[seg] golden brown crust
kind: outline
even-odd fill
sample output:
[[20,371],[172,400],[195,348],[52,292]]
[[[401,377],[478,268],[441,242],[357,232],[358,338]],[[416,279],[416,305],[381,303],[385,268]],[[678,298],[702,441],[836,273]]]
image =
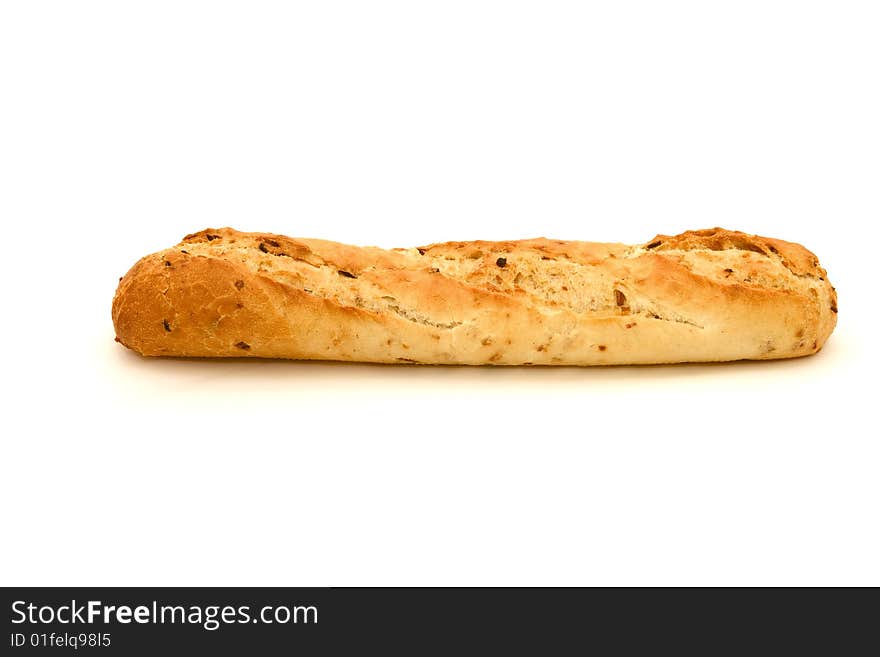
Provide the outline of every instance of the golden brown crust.
[[816,256],[799,244],[776,239],[753,235],[717,228],[687,231],[675,236],[658,235],[648,243],[647,248],[662,252],[668,250],[701,250],[722,251],[733,249],[753,252],[768,256],[772,254],[778,256],[784,266],[795,274],[817,277],[826,277],[826,271],[820,267]]
[[640,246],[538,239],[497,242],[448,242],[411,249],[381,249],[222,228],[187,235],[179,245],[141,259],[121,280],[111,309],[119,342],[145,356],[245,356],[397,363],[591,365],[785,358],[816,353],[836,326],[837,296],[814,255],[798,244],[718,228],[657,237]]

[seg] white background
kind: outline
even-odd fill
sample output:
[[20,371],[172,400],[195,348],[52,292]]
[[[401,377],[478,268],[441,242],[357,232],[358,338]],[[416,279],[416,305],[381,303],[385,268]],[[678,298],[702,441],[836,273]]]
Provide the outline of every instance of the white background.
[[[350,3],[4,2],[0,9],[0,214],[4,229],[2,276],[3,418],[0,466],[0,584],[19,585],[880,584],[880,448],[876,423],[878,219],[880,215],[880,24],[876,2],[354,2]],[[455,239],[557,238],[641,242],[661,233],[718,225],[800,242],[817,253],[839,292],[839,327],[819,356],[786,362],[589,369],[426,368],[254,361],[207,362],[141,359],[114,343],[109,307],[117,280],[141,255],[172,245],[189,231],[224,226],[392,247]]]

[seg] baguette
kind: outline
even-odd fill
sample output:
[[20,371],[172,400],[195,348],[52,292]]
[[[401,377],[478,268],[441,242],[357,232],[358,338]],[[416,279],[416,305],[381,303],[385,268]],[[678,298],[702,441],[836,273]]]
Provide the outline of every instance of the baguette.
[[716,228],[655,237],[642,245],[549,240],[445,242],[418,248],[388,250],[222,228],[188,234],[179,245],[142,258],[120,281],[111,309],[118,342],[144,356],[215,357],[249,357],[401,363],[481,365],[606,365],[777,359],[809,355],[819,351],[837,323],[837,295],[814,254],[798,244]]

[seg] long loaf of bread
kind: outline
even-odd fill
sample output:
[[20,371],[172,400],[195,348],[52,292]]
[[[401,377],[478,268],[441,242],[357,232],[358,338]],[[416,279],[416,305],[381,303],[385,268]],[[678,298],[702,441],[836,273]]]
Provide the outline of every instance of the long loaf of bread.
[[836,325],[837,296],[814,254],[798,244],[716,228],[654,238],[641,245],[548,240],[446,242],[418,248],[388,250],[222,228],[190,234],[176,246],[143,258],[120,280],[111,311],[118,341],[145,356],[252,357],[430,364],[561,365],[637,364],[787,358],[817,353]]

